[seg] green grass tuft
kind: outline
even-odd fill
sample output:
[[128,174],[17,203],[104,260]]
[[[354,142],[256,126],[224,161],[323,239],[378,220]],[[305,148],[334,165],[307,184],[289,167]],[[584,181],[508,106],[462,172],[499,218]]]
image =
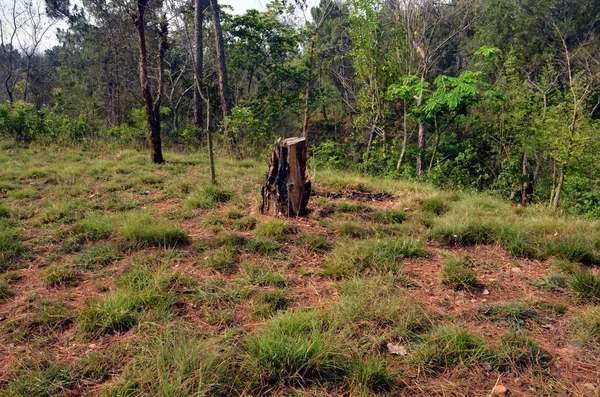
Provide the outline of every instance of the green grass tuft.
[[489,359],[492,355],[490,348],[482,338],[476,335],[470,333],[461,327],[449,327],[445,326],[436,329],[424,335],[420,340],[420,344],[411,356],[411,362],[416,365],[420,370],[431,373],[440,372],[458,365],[462,365],[468,367],[472,367]]
[[137,345],[132,359],[123,370],[123,376],[111,383],[103,395],[109,396],[214,396],[238,394],[234,391],[235,380],[231,370],[233,364],[232,359],[227,357],[233,357],[227,346],[220,346],[218,340],[202,339],[187,327],[177,324],[158,329],[142,339]]
[[404,211],[398,210],[388,210],[384,211],[378,211],[374,213],[369,217],[377,223],[389,224],[393,224],[402,223],[408,219],[407,215]]
[[348,373],[349,357],[350,352],[349,347],[342,333],[321,317],[320,313],[316,311],[297,311],[286,313],[273,318],[255,335],[247,337],[246,344],[249,365],[255,377],[259,379],[261,383],[266,384],[282,383],[287,384],[300,384],[309,381],[318,382],[339,381]]
[[136,266],[123,276],[116,280],[114,289],[106,296],[100,299],[94,299],[88,300],[79,317],[79,329],[86,336],[93,337],[112,332],[126,332],[139,322],[141,315],[150,310],[168,309],[174,304],[175,300],[171,291],[174,287],[177,276],[167,273],[163,270],[159,269],[154,272],[147,267]]
[[129,213],[126,217],[122,225],[119,230],[121,235],[127,240],[135,243],[141,246],[165,246],[170,247],[190,242],[190,238],[188,232],[177,227],[169,221],[144,213]]
[[445,263],[441,273],[441,283],[456,290],[462,289],[470,291],[481,287],[481,284],[478,279],[476,271],[472,269],[473,265],[471,258],[467,257],[460,258],[452,257],[448,257],[445,261]]
[[280,273],[274,273],[268,270],[263,269],[255,265],[249,264],[244,264],[241,269],[242,275],[249,284],[262,287],[269,286],[280,288],[284,288],[287,284],[284,275]]
[[321,253],[330,250],[331,245],[325,238],[319,235],[313,234],[305,234],[301,236],[302,244],[311,252]]
[[326,258],[326,266],[323,274],[338,277],[347,277],[372,272],[380,273],[385,272],[398,273],[402,268],[402,260],[406,258],[419,257],[425,257],[428,253],[422,241],[416,240],[401,240],[389,238],[387,239],[370,239],[359,242],[345,242],[337,246]]
[[239,260],[239,254],[237,249],[229,247],[226,247],[219,249],[207,256],[205,262],[208,267],[212,269],[220,272],[229,273],[234,272],[237,268]]
[[19,275],[14,272],[7,272],[3,273],[0,273],[0,302],[1,302],[13,296],[14,296],[14,291],[11,286],[13,282],[19,279]]
[[233,191],[229,189],[213,184],[208,184],[202,190],[198,190],[191,193],[186,202],[187,206],[191,208],[207,209],[216,207],[221,204],[229,202],[233,196]]
[[525,326],[529,323],[539,320],[539,315],[536,310],[521,302],[512,302],[514,303],[500,304],[502,303],[494,304],[485,304],[480,308],[480,312],[486,316],[490,317],[493,320],[506,321],[510,326],[519,327]]
[[83,250],[73,261],[75,267],[82,270],[93,271],[101,267],[109,265],[119,258],[120,253],[116,244],[112,243],[105,243],[92,246]]
[[424,211],[432,213],[439,216],[444,214],[450,210],[450,206],[442,199],[438,197],[435,197],[424,200],[422,204],[422,207]]
[[72,228],[75,233],[83,234],[88,240],[93,241],[108,238],[118,228],[118,222],[117,218],[102,214],[93,214],[88,216],[79,222]]
[[600,346],[600,306],[596,306],[580,310],[580,311],[575,314],[571,321],[571,323],[576,332],[577,340],[584,346],[598,349]]
[[261,318],[266,318],[270,317],[278,311],[286,309],[290,301],[283,291],[277,290],[273,291],[261,291],[254,296],[254,310],[253,312],[254,316]]
[[248,231],[252,230],[256,227],[257,221],[255,217],[250,216],[246,216],[236,220],[233,224],[234,229],[240,231]]
[[11,208],[4,204],[0,203],[0,218],[9,218],[11,214]]
[[596,276],[590,271],[586,270],[582,270],[572,275],[570,281],[570,286],[578,299],[583,302],[587,302],[596,304],[600,303],[600,277]]
[[293,234],[297,233],[298,229],[295,225],[289,222],[281,220],[273,219],[275,220],[268,220],[261,223],[255,228],[255,233],[258,235],[268,237],[282,237],[286,235]]
[[365,238],[372,234],[372,230],[370,230],[362,224],[355,222],[345,221],[347,222],[340,222],[334,225],[333,228],[340,236],[354,238]]
[[501,344],[497,350],[496,356],[494,361],[499,368],[504,371],[517,370],[528,367],[540,368],[544,369],[548,367],[552,357],[533,339],[527,336],[511,333],[502,337]]
[[340,201],[335,207],[335,211],[339,213],[368,213],[374,211],[373,207],[360,203],[353,202],[347,201]]
[[25,251],[25,247],[21,243],[19,233],[13,228],[8,225],[4,225],[0,223],[0,272],[10,270],[11,266],[21,253]]
[[41,277],[45,284],[50,287],[63,286],[73,286],[77,285],[78,281],[78,274],[71,266],[67,265],[51,265],[42,273]]
[[263,256],[274,256],[278,254],[281,247],[275,242],[261,238],[257,238],[259,239],[252,240],[248,242],[247,247],[249,250]]

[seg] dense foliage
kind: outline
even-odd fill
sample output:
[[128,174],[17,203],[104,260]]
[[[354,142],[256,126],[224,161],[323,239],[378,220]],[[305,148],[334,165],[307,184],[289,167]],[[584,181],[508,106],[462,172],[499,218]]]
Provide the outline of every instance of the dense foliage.
[[[445,3],[422,0],[325,0],[310,10],[301,2],[271,1],[264,11],[250,10],[238,16],[225,7],[219,9],[232,108],[221,107],[219,60],[209,1],[150,0],[145,7],[149,73],[161,128],[165,144],[191,148],[205,145],[205,129],[216,131],[217,143],[241,156],[261,156],[277,137],[300,135],[306,121],[313,161],[319,166],[360,169],[370,174],[426,179],[438,185],[462,189],[495,190],[508,199],[520,200],[523,182],[535,178],[533,200],[593,217],[600,216],[599,140],[600,114],[600,3],[593,0],[453,0]],[[0,61],[0,134],[24,142],[88,143],[98,138],[125,145],[146,146],[148,125],[139,84],[138,43],[135,20],[135,2],[91,0],[77,6],[64,0],[48,0],[20,8],[18,1],[4,8]],[[194,79],[194,7],[200,3],[204,34],[202,76],[197,85]],[[62,19],[69,26],[59,31],[57,45],[42,52],[44,32]],[[202,121],[195,117],[196,87],[202,87]],[[160,80],[159,73],[161,58],[165,70]],[[166,35],[168,46],[159,45]],[[523,162],[529,165],[528,173],[523,171]],[[159,79],[165,86],[157,89]]]

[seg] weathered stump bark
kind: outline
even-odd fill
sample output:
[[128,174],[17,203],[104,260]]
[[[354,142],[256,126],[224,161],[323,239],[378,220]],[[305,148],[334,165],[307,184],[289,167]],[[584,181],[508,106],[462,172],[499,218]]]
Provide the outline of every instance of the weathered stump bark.
[[269,170],[266,176],[266,181],[261,190],[262,202],[261,213],[276,216],[280,215],[291,217],[302,215],[305,211],[309,199],[311,182],[306,180],[306,138],[290,138],[283,140],[279,139],[271,153]]

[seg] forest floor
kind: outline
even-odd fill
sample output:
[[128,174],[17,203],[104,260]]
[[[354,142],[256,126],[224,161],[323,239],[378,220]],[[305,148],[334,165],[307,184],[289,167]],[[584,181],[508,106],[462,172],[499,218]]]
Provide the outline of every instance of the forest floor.
[[291,219],[269,218],[258,213],[259,193],[268,164],[251,161],[218,160],[217,169],[218,187],[209,184],[206,156],[167,152],[165,165],[151,165],[146,152],[111,149],[20,148],[3,141],[0,162],[0,396],[201,396],[232,395],[315,396],[495,396],[600,396],[600,222],[551,214],[542,206],[518,207],[494,197],[475,193],[439,191],[427,185],[397,180],[370,178],[347,172],[309,169],[314,191],[307,216]]

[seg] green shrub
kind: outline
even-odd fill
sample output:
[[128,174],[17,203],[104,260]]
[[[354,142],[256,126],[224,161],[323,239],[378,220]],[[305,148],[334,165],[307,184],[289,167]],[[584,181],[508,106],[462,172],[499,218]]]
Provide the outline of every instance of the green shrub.
[[459,258],[453,257],[448,257],[442,270],[441,275],[441,280],[443,284],[455,289],[473,290],[481,287],[481,284],[478,279],[476,271],[471,268],[473,265],[472,260],[468,257]]
[[389,239],[370,239],[359,242],[346,242],[339,245],[326,257],[326,266],[323,274],[339,277],[345,277],[362,274],[370,272],[390,272],[397,273],[402,269],[402,265],[401,261],[406,258],[417,257],[424,257],[428,253],[421,241],[415,240],[402,240],[387,238]]

